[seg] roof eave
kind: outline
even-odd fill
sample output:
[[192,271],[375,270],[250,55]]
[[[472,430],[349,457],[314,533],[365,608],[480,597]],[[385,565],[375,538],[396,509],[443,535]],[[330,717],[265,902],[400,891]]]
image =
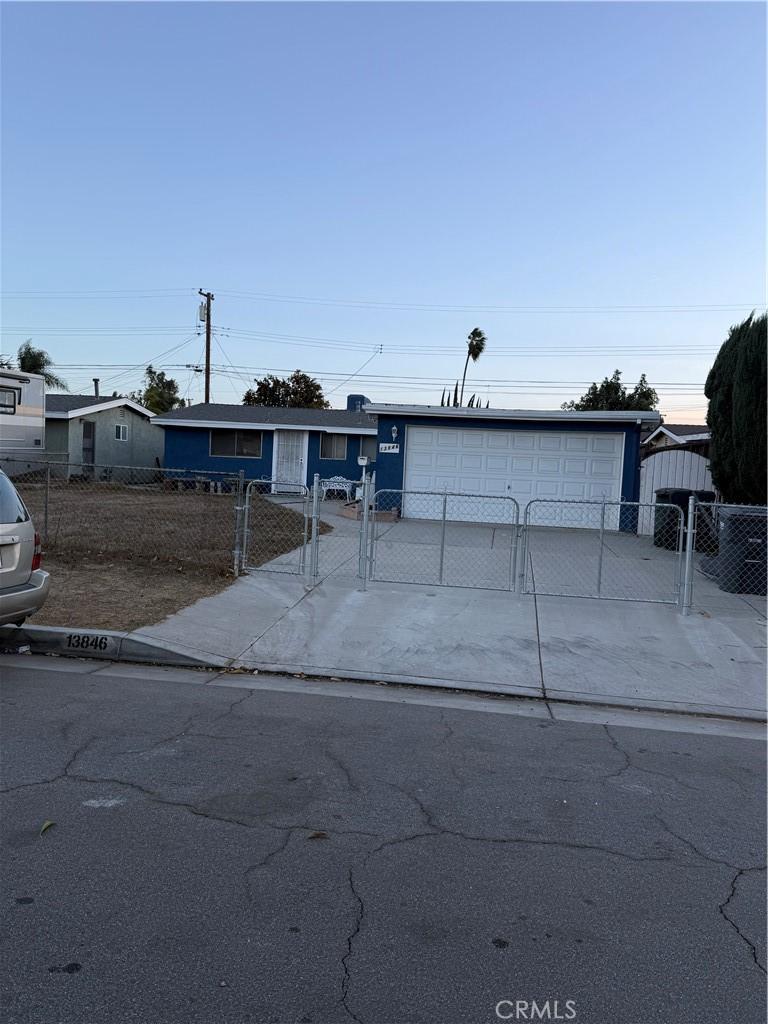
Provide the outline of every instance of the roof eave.
[[556,410],[510,410],[445,407],[438,406],[397,405],[371,403],[362,408],[368,415],[414,415],[428,417],[445,417],[461,419],[479,419],[516,421],[565,422],[581,421],[586,422],[617,422],[653,425],[658,424],[661,417],[659,413],[634,410],[609,412],[605,411],[588,412]]

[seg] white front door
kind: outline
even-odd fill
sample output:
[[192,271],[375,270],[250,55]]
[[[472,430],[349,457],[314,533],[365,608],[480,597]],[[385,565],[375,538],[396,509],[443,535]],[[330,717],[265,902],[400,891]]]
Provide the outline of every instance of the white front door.
[[273,477],[276,483],[273,487],[274,492],[295,489],[297,485],[304,485],[306,481],[306,466],[308,443],[308,432],[304,431],[282,430],[275,430],[274,436]]

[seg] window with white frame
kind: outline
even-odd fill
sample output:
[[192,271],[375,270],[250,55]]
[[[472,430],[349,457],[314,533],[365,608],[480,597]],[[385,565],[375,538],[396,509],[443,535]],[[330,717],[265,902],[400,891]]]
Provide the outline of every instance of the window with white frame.
[[340,434],[324,434],[321,436],[320,451],[320,458],[331,460],[345,460],[347,456],[347,439],[346,435]]
[[127,441],[128,437],[128,428],[127,424],[121,423],[117,423],[115,426],[115,440],[120,441]]
[[246,431],[222,429],[222,430],[210,430],[210,440],[209,451],[211,456],[218,457],[229,457],[262,458],[262,431]]
[[373,462],[376,461],[377,449],[377,436],[363,435],[360,439],[360,455],[368,457],[369,461]]

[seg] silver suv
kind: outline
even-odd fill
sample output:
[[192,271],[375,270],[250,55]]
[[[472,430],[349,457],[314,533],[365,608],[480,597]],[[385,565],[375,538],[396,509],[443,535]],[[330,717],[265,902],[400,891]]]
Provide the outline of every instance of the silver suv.
[[20,625],[43,605],[48,594],[50,578],[48,573],[40,569],[41,561],[40,537],[35,531],[29,514],[15,487],[4,472],[0,469],[0,625],[14,624]]

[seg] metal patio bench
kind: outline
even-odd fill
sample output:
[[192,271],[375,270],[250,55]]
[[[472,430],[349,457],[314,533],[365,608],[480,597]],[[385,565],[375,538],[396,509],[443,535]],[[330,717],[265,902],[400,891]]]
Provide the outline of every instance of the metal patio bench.
[[356,482],[352,481],[340,476],[335,476],[327,479],[322,479],[319,481],[322,493],[321,498],[325,501],[329,492],[344,492],[347,502],[352,500]]

